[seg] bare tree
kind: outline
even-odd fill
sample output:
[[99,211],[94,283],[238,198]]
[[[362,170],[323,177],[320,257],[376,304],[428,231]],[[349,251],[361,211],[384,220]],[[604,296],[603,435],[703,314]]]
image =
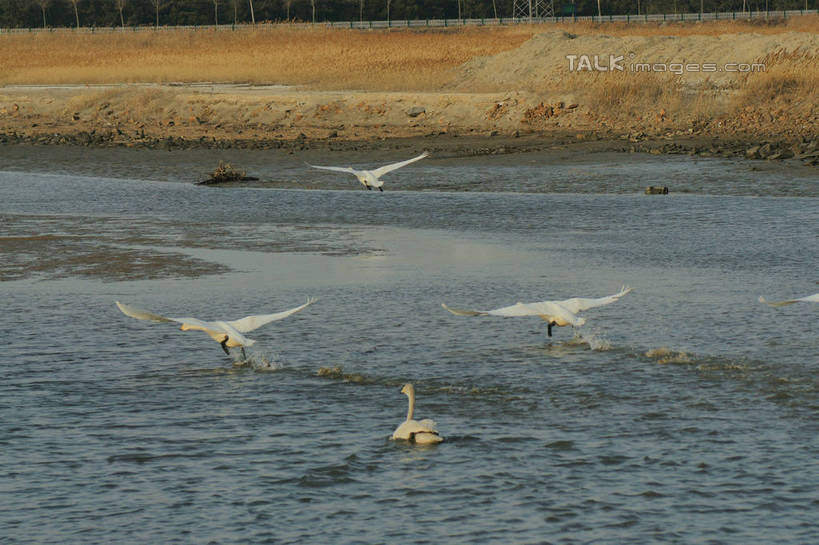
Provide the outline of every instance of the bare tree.
[[116,6],[119,12],[121,22],[121,26],[124,27],[124,21],[123,10],[125,6],[127,0],[115,0],[116,2]]
[[[390,10],[391,0],[387,0],[386,7],[387,7],[387,11],[386,13],[387,17],[387,21],[390,21]],[[459,10],[460,8],[460,0],[458,0],[459,4]]]
[[255,24],[255,16],[253,6],[253,0],[249,0],[250,11],[251,15],[252,24],[256,25]]
[[284,4],[286,11],[286,20],[290,21],[290,12],[293,1],[294,0],[284,0]]
[[597,0],[598,13],[598,17],[601,18],[602,16],[601,8],[601,4],[600,0]]
[[492,2],[494,17],[496,19],[498,19],[496,4],[495,0],[492,0]]
[[46,11],[52,0],[35,0],[35,3],[41,8],[43,20],[43,28],[46,28],[47,24],[46,17]]
[[80,24],[79,22],[78,9],[78,1],[80,0],[70,0],[71,5],[72,4],[74,11],[75,14],[76,28],[79,28]]
[[213,0],[214,5],[215,25],[217,26],[219,25],[218,16],[218,12],[219,0]]
[[363,22],[363,18],[364,2],[366,0],[360,0],[359,3],[359,8],[360,22]]
[[312,23],[314,23],[315,25],[316,19],[316,0],[311,0],[312,14]]

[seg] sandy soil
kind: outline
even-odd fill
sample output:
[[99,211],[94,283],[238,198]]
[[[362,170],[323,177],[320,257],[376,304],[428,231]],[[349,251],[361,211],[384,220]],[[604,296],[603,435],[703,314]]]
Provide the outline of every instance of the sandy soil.
[[728,90],[736,88],[739,72],[732,72],[734,65],[755,63],[776,52],[787,53],[800,52],[813,55],[819,54],[819,35],[802,32],[786,32],[771,35],[743,33],[714,36],[708,35],[676,36],[639,36],[577,35],[562,31],[552,31],[538,34],[516,49],[488,57],[475,58],[461,67],[458,88],[465,89],[498,89],[504,82],[515,81],[516,87],[533,91],[548,89],[568,90],[575,86],[580,92],[589,72],[570,72],[567,55],[598,57],[600,66],[607,67],[611,56],[622,58],[618,63],[628,72],[631,64],[646,63],[653,65],[658,63],[703,64],[714,64],[717,71],[709,72],[682,69],[679,75],[684,85],[691,91],[702,89],[719,89]]
[[[585,90],[598,74],[569,72],[566,55],[624,55],[624,65],[631,62],[750,63],[774,54],[795,51],[815,57],[819,54],[819,37],[808,33],[789,32],[775,35],[686,36],[682,37],[644,36],[629,37],[575,36],[559,30],[539,34],[518,48],[491,57],[477,58],[461,66],[451,88],[430,92],[319,91],[303,87],[215,84],[15,86],[0,87],[0,142],[71,143],[83,145],[258,147],[331,147],[386,146],[400,138],[432,138],[442,146],[464,146],[464,137],[472,139],[475,152],[511,151],[578,142],[599,142],[598,149],[747,156],[753,158],[798,158],[811,165],[819,162],[819,107],[810,100],[741,108],[736,105],[737,78],[755,75],[686,73],[680,79],[692,97],[708,92],[708,109],[690,114],[688,104],[676,103],[677,112],[644,98],[644,113],[618,111],[590,100]],[[632,73],[631,78],[648,77]]]

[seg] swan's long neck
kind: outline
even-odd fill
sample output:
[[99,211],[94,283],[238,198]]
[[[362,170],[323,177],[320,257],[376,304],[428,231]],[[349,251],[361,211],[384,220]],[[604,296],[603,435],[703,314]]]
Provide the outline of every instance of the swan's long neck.
[[412,420],[414,412],[415,400],[414,390],[409,390],[407,394],[409,401],[409,405],[407,417],[407,421]]

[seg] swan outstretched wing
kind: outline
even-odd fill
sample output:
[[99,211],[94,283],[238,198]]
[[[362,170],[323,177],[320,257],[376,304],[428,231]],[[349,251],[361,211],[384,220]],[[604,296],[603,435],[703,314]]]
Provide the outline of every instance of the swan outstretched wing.
[[229,334],[229,332],[223,327],[216,323],[206,321],[191,317],[185,317],[181,318],[170,318],[168,320],[181,324],[181,329],[186,331],[189,330],[198,330],[206,332],[209,336]]
[[395,163],[389,164],[370,171],[377,179],[384,175],[394,170],[398,169],[416,161],[420,160],[428,156],[428,152],[425,152],[420,155],[411,159]]
[[116,305],[122,313],[130,317],[141,320],[147,320],[157,322],[169,322],[175,320],[132,306],[123,304],[118,301],[114,301]]
[[812,302],[819,303],[819,293],[808,296],[789,300],[779,301],[774,302],[768,301],[762,296],[759,297],[759,302],[772,306],[776,307],[789,305],[794,304],[800,302]]
[[488,315],[487,311],[468,310],[452,308],[448,306],[444,303],[442,303],[442,307],[451,313],[456,315],[463,316],[471,316]]
[[181,329],[185,331],[190,330],[199,330],[204,332],[212,338],[218,340],[227,336],[240,345],[247,346],[254,345],[254,341],[243,336],[241,332],[227,322],[210,322],[191,317],[182,317],[178,318],[162,316],[133,306],[123,304],[117,301],[115,302],[117,307],[127,316],[141,320],[146,320],[156,322],[173,322],[181,324]]
[[[247,338],[229,322],[218,321],[210,322],[191,317],[176,318],[163,316],[116,301],[117,307],[127,316],[141,320],[147,320],[157,322],[175,322],[181,324],[182,331],[195,330],[201,330],[218,342],[224,342],[227,338],[229,341],[228,346],[252,346],[256,341]],[[308,301],[309,305],[313,301]]]
[[614,302],[631,291],[631,288],[624,287],[616,294],[600,298],[573,298],[562,301],[545,301],[530,303],[519,302],[514,305],[491,310],[469,310],[452,308],[442,304],[445,309],[454,314],[464,316],[481,316],[485,315],[507,317],[536,316],[560,316],[573,324],[577,319],[574,315],[583,310],[609,304]]
[[252,346],[256,341],[248,338],[243,335],[228,322],[219,321],[215,322],[210,322],[189,317],[183,318],[171,318],[172,321],[182,324],[180,329],[184,331],[193,330],[203,331],[214,340],[221,342],[227,338],[229,342],[228,346]]
[[506,317],[514,317],[538,315],[543,313],[543,309],[534,308],[532,304],[528,304],[520,302],[513,305],[488,311],[486,311],[486,315]]
[[202,330],[211,333],[226,333],[224,329],[213,323],[200,320],[192,317],[178,318],[166,317],[116,301],[117,307],[126,315],[133,318],[141,320],[147,320],[157,322],[174,322],[182,324],[183,329],[191,329]]
[[581,311],[596,307],[607,305],[612,303],[632,291],[632,288],[624,286],[622,287],[620,292],[609,296],[598,298],[572,298],[562,301],[556,302],[573,313],[577,313]]
[[305,304],[288,310],[277,313],[264,315],[252,315],[241,319],[228,322],[226,323],[241,333],[245,333],[256,329],[270,322],[283,319],[304,309],[317,301],[315,298],[310,298]]
[[472,310],[451,308],[442,303],[443,308],[456,315],[465,316],[490,316],[513,317],[539,315],[543,313],[542,309],[533,308],[533,304],[519,303],[514,305],[491,310]]
[[356,175],[358,174],[358,171],[350,167],[321,166],[313,165],[308,163],[304,163],[308,166],[312,168],[333,171],[348,173]]

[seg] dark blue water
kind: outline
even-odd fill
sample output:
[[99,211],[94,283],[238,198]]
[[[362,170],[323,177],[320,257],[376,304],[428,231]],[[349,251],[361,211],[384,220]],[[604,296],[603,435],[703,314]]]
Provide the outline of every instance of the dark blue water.
[[[182,154],[140,169],[140,179],[92,175],[110,168],[98,156],[79,173],[67,168],[34,167],[32,154],[0,174],[0,303],[4,318],[0,382],[0,543],[812,543],[818,540],[819,350],[816,306],[808,303],[775,309],[756,302],[816,293],[819,220],[815,178],[792,179],[775,170],[742,181],[743,191],[725,190],[737,180],[721,163],[677,157],[672,168],[683,186],[713,179],[712,189],[652,198],[640,194],[632,172],[662,177],[662,159],[623,156],[607,170],[610,190],[540,191],[544,184],[562,184],[569,167],[521,166],[449,159],[393,180],[418,189],[372,193],[357,188],[346,191],[198,187],[168,180]],[[223,320],[297,306],[312,295],[320,301],[301,313],[253,332],[252,364],[238,365],[204,334],[126,318],[113,306],[114,299],[169,314]],[[542,320],[455,317],[440,307],[491,308],[527,301],[612,294],[625,283],[635,290],[616,304],[587,311],[582,329],[557,328],[550,340]],[[388,437],[406,415],[405,381],[416,386],[418,418],[435,418],[446,442],[430,449],[395,443]],[[465,192],[439,191],[474,178],[531,180],[516,191],[508,187]],[[296,167],[297,158],[281,167],[311,184],[323,179]],[[770,191],[772,181],[792,188],[786,198]],[[125,156],[110,155],[120,170]]]

